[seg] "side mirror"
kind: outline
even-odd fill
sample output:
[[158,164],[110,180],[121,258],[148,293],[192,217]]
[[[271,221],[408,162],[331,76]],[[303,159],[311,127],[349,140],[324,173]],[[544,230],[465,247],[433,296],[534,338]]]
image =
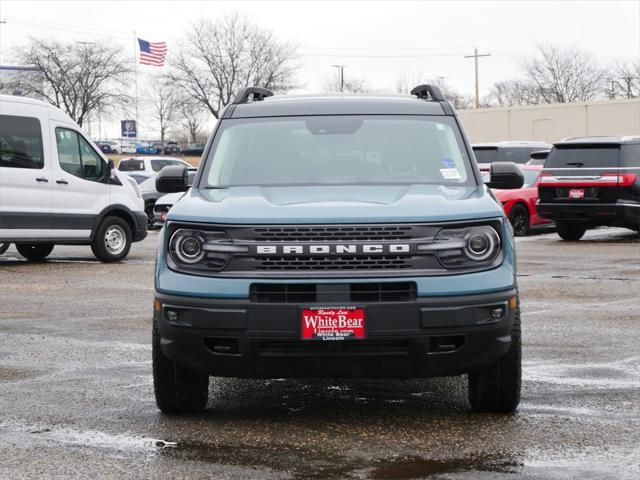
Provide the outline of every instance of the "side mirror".
[[156,176],[156,190],[161,193],[168,193],[185,192],[190,188],[188,182],[188,172],[187,167],[180,165],[174,165],[172,166],[167,166],[161,169]]
[[490,175],[490,179],[486,184],[489,188],[500,189],[516,189],[521,188],[524,184],[524,177],[518,165],[512,162],[495,162],[491,164]]
[[107,164],[107,177],[111,180],[115,180],[116,176],[114,172],[115,168],[115,165],[113,160],[112,159],[108,159]]

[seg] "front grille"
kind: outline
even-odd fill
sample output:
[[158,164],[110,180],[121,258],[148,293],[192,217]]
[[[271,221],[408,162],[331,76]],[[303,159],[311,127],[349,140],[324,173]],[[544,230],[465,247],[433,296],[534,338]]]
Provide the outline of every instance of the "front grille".
[[404,341],[380,340],[376,341],[359,340],[339,342],[269,341],[260,342],[258,349],[258,355],[265,356],[283,357],[292,356],[404,356],[409,355],[409,342]]
[[368,303],[383,302],[403,302],[416,300],[417,295],[416,282],[389,282],[379,283],[326,284],[252,284],[250,290],[250,298],[252,302],[261,303],[329,303],[352,302]]
[[281,227],[254,227],[255,241],[279,242],[355,241],[406,240],[413,238],[414,225],[372,225],[370,226],[303,226]]
[[397,255],[382,255],[374,257],[346,256],[328,257],[306,256],[284,257],[266,257],[262,259],[256,259],[255,269],[268,271],[279,270],[296,271],[315,270],[370,270],[403,269],[411,268],[410,261],[413,257]]

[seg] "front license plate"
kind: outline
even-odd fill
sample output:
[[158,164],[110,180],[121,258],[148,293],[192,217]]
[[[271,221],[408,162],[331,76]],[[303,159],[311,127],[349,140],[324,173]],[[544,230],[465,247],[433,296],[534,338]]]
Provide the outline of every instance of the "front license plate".
[[301,338],[304,340],[313,340],[336,341],[354,339],[362,339],[366,337],[365,311],[364,308],[354,307],[342,307],[315,307],[303,308],[301,312]]
[[570,189],[569,192],[569,198],[574,199],[583,199],[585,194],[584,189]]

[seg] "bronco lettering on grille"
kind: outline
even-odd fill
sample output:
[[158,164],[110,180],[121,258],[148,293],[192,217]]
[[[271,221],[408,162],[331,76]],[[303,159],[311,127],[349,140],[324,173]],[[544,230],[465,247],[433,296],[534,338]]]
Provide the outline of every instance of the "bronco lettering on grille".
[[387,254],[391,253],[396,254],[410,253],[411,249],[411,244],[392,244],[316,244],[294,245],[259,245],[255,247],[255,255],[279,255],[283,256],[290,255],[343,255],[366,254]]

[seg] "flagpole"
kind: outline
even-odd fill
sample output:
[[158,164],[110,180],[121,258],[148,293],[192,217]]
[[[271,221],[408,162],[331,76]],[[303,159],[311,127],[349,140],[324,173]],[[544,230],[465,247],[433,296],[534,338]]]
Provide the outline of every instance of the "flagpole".
[[138,70],[137,63],[138,65],[137,56],[137,42],[136,31],[133,32],[134,48],[134,68],[135,90],[135,109],[136,131],[136,140],[137,140],[139,128],[138,117],[139,113],[138,106]]

